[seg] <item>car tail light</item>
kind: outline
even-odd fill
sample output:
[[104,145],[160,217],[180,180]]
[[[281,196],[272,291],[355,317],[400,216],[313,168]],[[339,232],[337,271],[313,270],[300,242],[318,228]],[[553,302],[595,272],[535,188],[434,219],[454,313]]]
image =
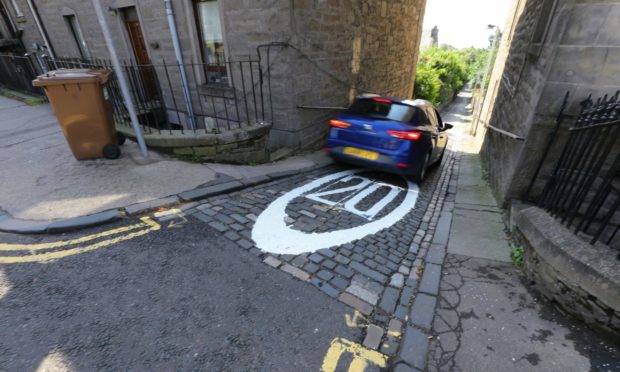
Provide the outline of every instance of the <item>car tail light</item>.
[[347,128],[351,126],[351,124],[343,121],[333,119],[329,121],[329,125],[336,128]]
[[382,98],[373,98],[374,101],[384,103],[392,103],[392,101],[388,99]]
[[420,131],[405,131],[390,130],[386,131],[392,136],[401,139],[409,140],[413,141],[418,140],[422,137],[422,132]]

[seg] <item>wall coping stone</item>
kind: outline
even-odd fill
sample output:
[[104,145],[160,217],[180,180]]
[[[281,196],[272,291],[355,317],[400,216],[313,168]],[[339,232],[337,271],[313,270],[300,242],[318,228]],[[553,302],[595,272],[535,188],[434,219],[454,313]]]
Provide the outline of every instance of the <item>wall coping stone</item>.
[[518,212],[516,219],[517,229],[541,258],[563,276],[562,280],[570,281],[573,286],[580,288],[600,301],[613,309],[616,313],[620,312],[620,261],[616,259],[617,253],[611,248],[601,244],[591,245],[579,238],[544,210],[538,207],[529,207]]
[[[271,128],[271,124],[265,123],[258,123],[260,124],[225,131],[220,133],[209,133],[202,129],[198,129],[195,131],[186,129],[182,131],[180,130],[162,130],[161,133],[144,133],[145,142],[148,146],[168,148],[183,147],[190,147],[211,146],[228,144],[245,141],[255,138],[268,135]],[[123,126],[117,126],[117,130],[130,137],[136,138],[132,128]]]

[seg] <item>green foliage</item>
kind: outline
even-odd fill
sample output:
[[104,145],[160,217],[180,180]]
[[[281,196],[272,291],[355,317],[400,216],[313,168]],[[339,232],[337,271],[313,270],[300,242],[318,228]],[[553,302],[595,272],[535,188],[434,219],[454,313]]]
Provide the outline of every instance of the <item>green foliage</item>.
[[524,250],[521,246],[514,244],[512,245],[511,246],[511,250],[510,255],[512,262],[515,266],[522,266],[524,261]]
[[474,78],[477,73],[483,69],[486,61],[487,50],[471,48],[463,49],[459,50],[443,44],[440,48],[429,48],[422,51],[418,62],[416,74],[415,98],[419,98],[428,100],[438,105],[447,101],[464,86],[466,82]]
[[0,88],[0,94],[8,98],[16,99],[21,101],[27,104],[27,105],[34,106],[46,103],[46,100],[42,97],[32,96],[22,93],[8,89]]
[[415,97],[425,99],[436,105],[440,105],[439,98],[442,83],[437,72],[427,66],[419,66],[416,72],[416,79],[414,91]]

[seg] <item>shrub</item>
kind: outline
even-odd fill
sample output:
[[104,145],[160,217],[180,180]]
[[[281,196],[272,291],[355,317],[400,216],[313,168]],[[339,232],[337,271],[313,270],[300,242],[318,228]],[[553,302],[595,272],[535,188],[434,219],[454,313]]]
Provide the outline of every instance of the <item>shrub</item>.
[[426,66],[420,66],[416,72],[416,78],[414,90],[414,97],[425,99],[436,105],[441,104],[439,99],[442,82],[437,71]]
[[423,50],[420,56],[417,67],[416,76],[416,85],[414,91],[415,98],[427,99],[437,105],[448,101],[464,86],[466,82],[473,78],[484,66],[487,54],[487,50],[471,48],[458,50],[450,47],[444,46],[440,48],[431,48]]

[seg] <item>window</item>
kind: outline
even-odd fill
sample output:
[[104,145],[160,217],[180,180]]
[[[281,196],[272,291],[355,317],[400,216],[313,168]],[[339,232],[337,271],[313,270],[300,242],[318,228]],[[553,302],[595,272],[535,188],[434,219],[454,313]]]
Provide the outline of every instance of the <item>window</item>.
[[444,127],[442,119],[439,113],[436,109],[433,109],[433,111],[436,117],[438,126],[441,129],[445,128]]
[[390,120],[406,122],[411,122],[415,116],[416,111],[420,111],[414,107],[397,103],[385,102],[379,102],[372,99],[365,98],[356,100],[347,111],[349,114],[362,116],[374,119],[383,120]]
[[70,31],[78,47],[79,52],[82,59],[86,59],[90,58],[90,54],[86,43],[81,30],[78,23],[75,15],[64,16]]
[[426,109],[426,113],[430,121],[433,126],[438,126],[438,121],[435,115],[434,109]]
[[534,55],[540,55],[540,51],[542,50],[542,44],[544,43],[551,24],[552,16],[554,12],[557,0],[543,0],[538,19],[536,23],[531,42],[530,53]]
[[208,83],[225,84],[228,82],[224,44],[224,40],[222,31],[218,0],[199,0],[195,2],[195,12],[197,25],[199,32],[200,43],[202,58]]
[[425,111],[421,109],[419,109],[418,112],[419,112],[418,121],[419,125],[430,125],[431,123],[431,122]]

